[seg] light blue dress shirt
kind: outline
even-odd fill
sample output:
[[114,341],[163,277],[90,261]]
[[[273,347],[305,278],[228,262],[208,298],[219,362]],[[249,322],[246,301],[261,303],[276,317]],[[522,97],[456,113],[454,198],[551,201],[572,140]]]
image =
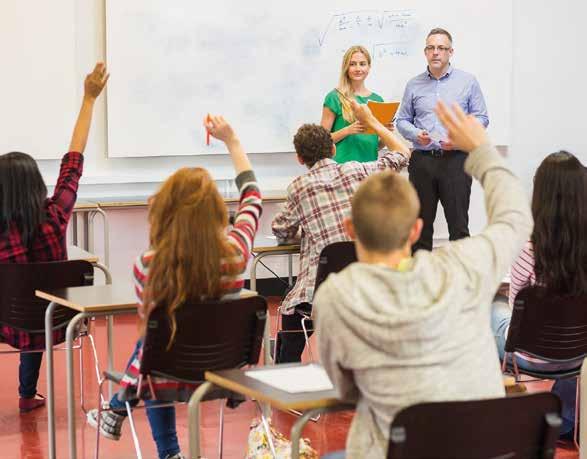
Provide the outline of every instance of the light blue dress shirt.
[[[447,73],[438,80],[427,71],[410,80],[406,86],[399,113],[396,119],[396,125],[400,133],[414,144],[414,148],[424,150],[441,149],[440,140],[446,140],[446,130],[433,111],[439,99],[450,106],[455,102],[459,103],[465,113],[474,115],[486,128],[489,123],[486,105],[479,84],[474,76],[466,72],[449,66]],[[421,130],[427,131],[433,139],[431,143],[425,146],[418,144],[417,137]]]

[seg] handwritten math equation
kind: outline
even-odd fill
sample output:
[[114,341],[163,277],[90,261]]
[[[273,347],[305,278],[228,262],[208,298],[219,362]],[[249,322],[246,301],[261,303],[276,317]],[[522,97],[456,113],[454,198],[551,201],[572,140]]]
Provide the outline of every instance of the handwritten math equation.
[[416,13],[412,10],[360,10],[356,11],[338,13],[331,16],[319,39],[319,44],[321,48],[329,45],[339,47],[344,52],[350,42],[361,43],[367,46],[370,50],[374,59],[379,59],[389,57],[408,57],[409,44],[414,38],[414,32],[416,25]]

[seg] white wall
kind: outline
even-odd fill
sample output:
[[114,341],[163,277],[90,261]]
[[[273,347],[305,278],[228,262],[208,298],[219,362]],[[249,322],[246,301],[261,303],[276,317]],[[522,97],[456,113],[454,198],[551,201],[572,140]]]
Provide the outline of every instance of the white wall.
[[513,4],[514,12],[514,37],[512,101],[512,144],[510,150],[509,160],[513,169],[530,189],[534,172],[541,161],[548,154],[561,149],[567,149],[580,158],[583,164],[587,164],[587,137],[586,121],[587,95],[586,80],[587,76],[586,43],[584,22],[587,15],[587,3],[583,0],[564,0],[557,2],[549,0],[514,0]]

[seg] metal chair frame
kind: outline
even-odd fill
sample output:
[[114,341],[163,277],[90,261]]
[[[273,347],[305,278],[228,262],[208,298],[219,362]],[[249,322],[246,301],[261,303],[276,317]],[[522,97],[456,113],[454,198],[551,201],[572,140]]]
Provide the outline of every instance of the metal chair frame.
[[[151,357],[148,350],[150,345],[154,350],[154,354],[161,351],[161,347],[168,344],[169,330],[161,332],[160,324],[167,319],[163,308],[156,308],[151,314],[144,343],[143,354],[141,364],[141,373],[139,377],[137,398],[141,398],[142,382],[145,378],[151,394],[156,394],[152,382],[151,375],[161,376],[183,382],[200,385],[195,391],[201,391],[203,387],[209,387],[204,378],[204,371],[198,369],[192,370],[192,376],[187,379],[185,374],[180,377],[172,375],[168,367],[158,368],[157,357]],[[262,296],[234,300],[203,302],[199,304],[192,304],[184,305],[176,311],[176,316],[186,313],[189,317],[188,309],[196,307],[202,309],[218,307],[234,308],[238,309],[245,304],[249,304],[249,309],[254,309],[256,317],[254,323],[250,322],[248,350],[239,349],[239,366],[256,364],[259,358],[267,314],[267,302]],[[102,410],[110,409],[103,406],[103,384],[107,381],[121,382],[122,374],[113,372],[104,372],[104,377],[100,380],[99,391],[95,459],[99,458],[100,426]],[[219,458],[223,457],[224,411],[224,403],[231,392],[222,390],[211,393],[203,401],[220,399],[220,405],[218,449]],[[132,408],[127,400],[125,405],[130,424],[135,449],[138,459],[143,459],[132,413],[132,409],[146,409],[144,405]],[[204,346],[208,348],[214,347],[212,342],[207,345],[183,343],[178,327],[178,332],[167,357],[171,361],[173,357],[173,353],[179,346]],[[164,402],[152,408],[171,406],[181,403],[188,404],[190,399],[179,402]],[[227,369],[224,361],[205,370],[214,370]],[[227,316],[218,314],[213,319],[216,326]],[[267,421],[261,410],[262,419],[268,433],[269,429]],[[143,362],[149,359],[153,369],[143,366]],[[186,323],[189,319],[177,317],[177,323]],[[190,425],[190,431],[199,430],[199,419],[197,426]],[[209,359],[216,355],[213,350],[207,350]],[[195,330],[191,327],[191,334],[197,335],[199,330]],[[200,321],[201,327],[207,327],[202,322]],[[238,326],[242,328],[242,321]]]

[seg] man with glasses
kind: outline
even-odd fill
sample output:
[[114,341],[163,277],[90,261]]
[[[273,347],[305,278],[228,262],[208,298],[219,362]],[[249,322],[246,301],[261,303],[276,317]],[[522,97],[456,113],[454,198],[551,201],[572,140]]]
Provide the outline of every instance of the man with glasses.
[[443,29],[434,27],[428,34],[424,50],[428,65],[427,70],[409,81],[406,87],[396,124],[400,133],[415,145],[408,169],[410,181],[414,184],[421,204],[420,215],[423,221],[423,227],[420,239],[413,247],[414,251],[421,249],[432,250],[433,226],[439,199],[443,207],[447,222],[451,241],[469,236],[468,221],[468,213],[472,178],[464,172],[465,152],[455,149],[447,137],[446,131],[437,118],[434,109],[439,99],[448,104],[458,103],[465,113],[474,115],[486,128],[489,122],[486,106],[479,84],[474,76],[451,66],[450,59],[453,53],[451,33]]

